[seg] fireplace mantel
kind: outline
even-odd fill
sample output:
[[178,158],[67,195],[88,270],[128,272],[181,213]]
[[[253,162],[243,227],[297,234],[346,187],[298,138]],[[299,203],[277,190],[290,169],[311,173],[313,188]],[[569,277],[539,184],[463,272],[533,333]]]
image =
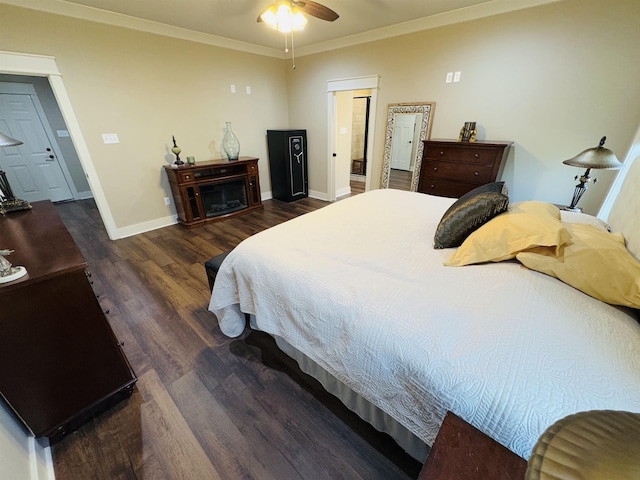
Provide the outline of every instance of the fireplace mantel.
[[236,161],[222,160],[212,160],[190,165],[165,165],[164,168],[167,173],[177,211],[179,223],[189,228],[197,227],[208,222],[217,221],[240,214],[246,213],[262,207],[259,179],[258,164],[258,158],[252,157],[241,157]]

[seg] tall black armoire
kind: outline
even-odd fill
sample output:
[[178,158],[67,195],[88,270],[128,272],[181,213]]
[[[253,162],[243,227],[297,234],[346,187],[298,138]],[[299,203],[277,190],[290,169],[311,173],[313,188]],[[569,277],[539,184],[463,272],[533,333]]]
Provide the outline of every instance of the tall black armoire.
[[289,202],[303,198],[308,197],[307,151],[306,130],[267,130],[267,135],[272,191],[273,198]]

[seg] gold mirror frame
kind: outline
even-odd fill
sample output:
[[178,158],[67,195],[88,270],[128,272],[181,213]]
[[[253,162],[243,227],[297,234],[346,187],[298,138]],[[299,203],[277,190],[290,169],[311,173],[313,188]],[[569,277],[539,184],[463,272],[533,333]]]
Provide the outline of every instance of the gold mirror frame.
[[385,142],[381,183],[382,188],[389,188],[391,158],[393,142],[393,136],[396,114],[422,114],[422,121],[420,127],[418,138],[418,143],[414,160],[414,169],[411,181],[410,191],[417,191],[421,164],[424,146],[423,141],[430,139],[432,122],[435,106],[435,102],[417,102],[415,103],[396,103],[388,105],[387,122],[385,137]]

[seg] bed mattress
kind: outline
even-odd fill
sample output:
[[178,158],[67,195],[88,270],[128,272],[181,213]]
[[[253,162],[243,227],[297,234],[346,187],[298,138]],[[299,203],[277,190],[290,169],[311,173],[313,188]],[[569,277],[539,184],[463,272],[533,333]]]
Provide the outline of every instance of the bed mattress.
[[590,409],[610,409],[640,412],[640,326],[630,311],[602,303],[549,276],[529,270],[514,262],[458,267],[442,266],[454,250],[434,250],[433,237],[439,220],[453,199],[396,190],[375,190],[340,201],[250,237],[230,253],[218,272],[209,307],[217,316],[222,332],[233,337],[240,335],[245,327],[244,312],[255,315],[257,328],[284,339],[364,398],[383,410],[430,446],[448,409],[524,458],[528,458],[537,439],[549,425],[569,414]]

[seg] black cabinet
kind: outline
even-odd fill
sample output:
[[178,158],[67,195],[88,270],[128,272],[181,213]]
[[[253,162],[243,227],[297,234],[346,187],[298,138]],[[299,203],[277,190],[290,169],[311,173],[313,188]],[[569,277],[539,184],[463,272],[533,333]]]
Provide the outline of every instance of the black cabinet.
[[303,198],[308,197],[307,151],[306,130],[268,130],[267,135],[272,191],[273,198],[289,202]]

